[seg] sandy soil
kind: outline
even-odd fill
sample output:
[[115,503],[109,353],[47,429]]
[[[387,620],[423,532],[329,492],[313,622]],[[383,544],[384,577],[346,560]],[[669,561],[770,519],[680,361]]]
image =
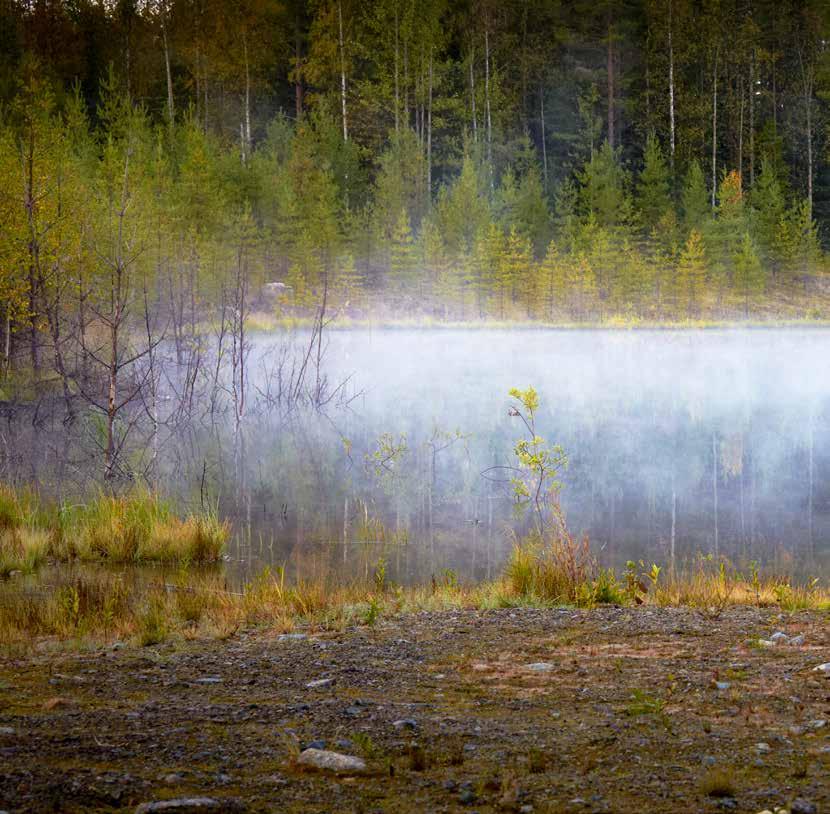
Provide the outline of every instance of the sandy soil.
[[[713,618],[694,610],[606,608],[425,613],[339,633],[309,633],[305,638],[248,633],[223,642],[182,642],[141,649],[128,646],[89,652],[43,652],[0,659],[0,809],[17,812],[131,811],[144,802],[199,796],[220,801],[213,809],[261,812],[614,812],[759,811],[793,803],[830,813],[830,679],[811,668],[830,659],[830,629],[826,615],[739,608]],[[368,775],[336,778],[295,768],[297,750],[318,739],[335,751],[364,757]],[[804,644],[758,645],[777,631],[805,636]],[[308,689],[307,682],[329,678],[330,685]]]

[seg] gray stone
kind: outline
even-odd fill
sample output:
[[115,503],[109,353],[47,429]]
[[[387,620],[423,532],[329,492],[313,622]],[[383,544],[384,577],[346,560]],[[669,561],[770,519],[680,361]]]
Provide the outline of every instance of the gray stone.
[[156,812],[176,812],[176,814],[197,814],[204,811],[229,812],[245,812],[245,806],[240,800],[226,798],[192,797],[149,802],[140,804],[135,810],[135,814],[156,814]]
[[772,750],[769,744],[765,742],[760,742],[755,744],[755,749],[758,753],[763,754],[768,753]]
[[829,677],[830,677],[830,662],[826,662],[817,666],[813,668],[813,671],[820,672]]
[[305,689],[319,689],[331,686],[335,683],[335,679],[331,678],[324,678],[310,681],[305,684]]
[[542,662],[538,662],[536,663],[528,664],[527,669],[537,672],[546,672],[554,670],[554,666],[552,663]]
[[401,719],[393,722],[393,728],[400,730],[416,730],[418,725],[416,720],[409,718],[411,719]]
[[367,769],[365,761],[356,757],[320,749],[308,748],[301,753],[297,759],[297,765],[307,768],[343,775],[365,774]]
[[800,634],[791,638],[789,642],[791,646],[799,647],[805,645],[805,636],[802,634]]
[[223,679],[217,676],[208,676],[196,680],[196,683],[206,685],[210,685],[222,683]]
[[781,631],[777,631],[770,637],[770,641],[777,643],[784,643],[789,640],[789,636]]
[[803,798],[796,798],[790,806],[790,814],[817,814],[817,808],[815,804]]
[[0,729],[0,735],[11,736],[15,734],[15,729],[11,727],[6,726],[2,726]]
[[320,750],[324,750],[326,747],[326,743],[323,739],[318,739],[312,741],[307,744],[305,748],[311,748]]
[[279,635],[278,641],[296,641],[303,640],[307,638],[307,634],[303,633],[287,633]]
[[468,789],[464,789],[459,795],[459,802],[463,805],[470,805],[476,802],[477,798],[474,792]]
[[814,731],[822,729],[826,726],[826,720],[822,719],[816,719],[809,722],[806,728]]
[[718,690],[728,690],[731,686],[730,682],[723,681],[719,681],[715,683]]

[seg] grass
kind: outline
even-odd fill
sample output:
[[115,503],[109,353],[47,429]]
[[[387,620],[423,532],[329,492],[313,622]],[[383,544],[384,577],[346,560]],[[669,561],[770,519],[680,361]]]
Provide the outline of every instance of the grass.
[[211,563],[220,560],[230,529],[211,512],[180,518],[173,513],[169,504],[153,492],[138,489],[121,496],[100,494],[86,504],[53,506],[42,504],[34,495],[0,484],[0,576],[6,576],[13,571],[32,572],[49,559],[64,562],[78,560],[86,562],[105,561],[112,563]]
[[[388,581],[382,559],[365,579],[346,584],[334,576],[288,582],[283,569],[266,570],[239,591],[229,591],[221,572],[203,573],[188,566],[219,560],[229,528],[212,515],[178,518],[166,503],[150,492],[136,492],[120,497],[101,495],[86,505],[44,509],[35,497],[0,486],[0,578],[20,571],[20,576],[0,586],[0,643],[29,646],[39,638],[111,640],[130,640],[143,647],[173,638],[229,637],[239,630],[257,627],[287,633],[299,627],[339,630],[351,625],[374,626],[393,615],[467,608],[480,610],[561,605],[592,607],[600,604],[695,607],[712,616],[735,604],[777,607],[783,610],[830,610],[830,593],[815,580],[801,586],[777,577],[760,577],[756,567],[743,574],[725,561],[701,556],[690,567],[665,578],[663,568],[630,562],[622,575],[599,567],[586,538],[573,539],[562,522],[560,533],[536,534],[517,542],[501,577],[476,585],[462,585],[452,573],[427,585],[404,588]],[[171,583],[143,579],[134,571],[129,582],[97,566],[115,563],[173,563],[182,567]],[[47,586],[28,576],[49,560],[93,565],[59,570],[55,582]]]

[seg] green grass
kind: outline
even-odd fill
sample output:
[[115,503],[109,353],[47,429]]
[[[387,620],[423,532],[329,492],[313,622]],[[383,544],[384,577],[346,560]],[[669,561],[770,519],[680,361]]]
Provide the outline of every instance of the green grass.
[[0,484],[0,576],[16,570],[28,572],[34,570],[50,558],[57,561],[104,561],[112,563],[208,563],[220,561],[230,528],[211,512],[179,518],[167,502],[148,490],[137,490],[118,497],[102,493],[86,503],[77,505],[45,506],[31,494]]

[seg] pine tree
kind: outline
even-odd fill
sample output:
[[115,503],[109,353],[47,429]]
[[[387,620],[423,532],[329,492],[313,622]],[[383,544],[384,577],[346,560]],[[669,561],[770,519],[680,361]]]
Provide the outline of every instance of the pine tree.
[[694,159],[690,164],[686,176],[682,196],[683,223],[687,234],[693,230],[704,233],[711,218],[711,208],[703,172],[698,162]]
[[693,229],[680,256],[677,271],[678,301],[685,306],[686,313],[689,318],[699,313],[701,308],[707,268],[705,251],[702,237],[699,231]]
[[749,316],[750,302],[764,291],[765,279],[761,262],[749,233],[745,232],[734,259],[735,275],[735,287],[738,294],[744,301],[745,315]]
[[668,212],[672,210],[672,202],[670,192],[670,180],[669,169],[665,160],[658,140],[652,131],[647,137],[644,155],[644,163],[637,190],[637,202],[641,215],[641,222],[645,235],[649,235],[658,225]]

